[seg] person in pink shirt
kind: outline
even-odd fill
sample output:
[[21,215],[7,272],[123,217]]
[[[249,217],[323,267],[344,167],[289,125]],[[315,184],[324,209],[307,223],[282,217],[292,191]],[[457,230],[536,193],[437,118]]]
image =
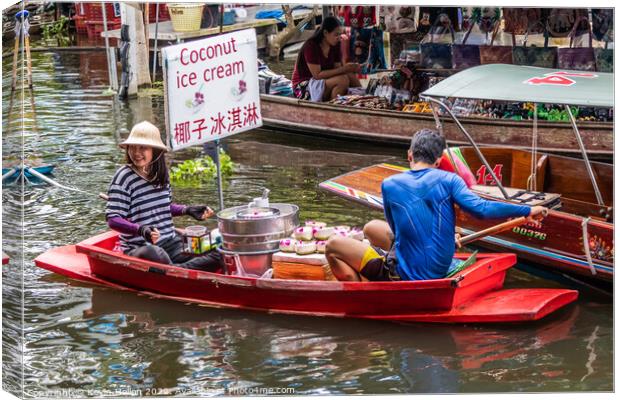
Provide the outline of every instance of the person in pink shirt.
[[346,95],[350,87],[357,87],[361,86],[356,74],[360,72],[360,65],[356,63],[348,63],[343,65],[339,42],[342,31],[340,21],[336,17],[330,16],[324,19],[321,25],[311,38],[306,41],[300,50],[295,66],[292,78],[292,83],[295,96],[300,99],[318,101],[328,101],[339,95]]

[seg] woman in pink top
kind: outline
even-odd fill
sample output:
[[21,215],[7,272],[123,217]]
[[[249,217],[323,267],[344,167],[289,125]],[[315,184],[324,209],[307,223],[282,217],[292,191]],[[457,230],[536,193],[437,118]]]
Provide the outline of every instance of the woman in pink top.
[[338,95],[346,95],[349,87],[359,87],[360,83],[356,76],[360,69],[360,65],[356,63],[348,63],[343,65],[339,42],[342,29],[339,21],[336,17],[330,16],[324,19],[321,25],[311,38],[306,41],[300,50],[293,73],[292,80],[293,89],[296,97],[302,99],[310,99],[312,93],[312,99],[326,101],[333,99]]

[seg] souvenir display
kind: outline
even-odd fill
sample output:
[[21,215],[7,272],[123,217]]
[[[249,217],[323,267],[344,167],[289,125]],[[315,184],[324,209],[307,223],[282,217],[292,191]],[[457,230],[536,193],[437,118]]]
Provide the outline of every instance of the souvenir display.
[[471,32],[473,26],[472,24],[463,39],[462,44],[452,44],[452,69],[461,69],[468,68],[473,66],[480,65],[480,53],[479,46],[475,45],[467,45],[466,42]]
[[588,47],[573,47],[575,40],[576,31],[581,20],[577,20],[570,35],[570,47],[560,48],[558,50],[558,68],[565,69],[587,71],[596,71],[596,63],[594,50],[592,46],[592,34],[591,30],[588,30]]
[[[450,20],[447,14],[440,14],[433,25],[430,29],[427,37],[429,41],[420,45],[421,51],[420,67],[430,69],[452,69],[452,46],[455,36]],[[435,38],[445,34],[450,34],[451,43],[435,43]]]
[[579,36],[586,33],[590,30],[590,25],[588,17],[588,9],[558,8],[554,8],[549,10],[549,14],[546,19],[546,30],[551,37],[567,37],[573,29],[575,25],[578,21],[578,25],[576,29],[576,35]]
[[[525,35],[529,27],[531,33],[539,34],[544,32],[544,23],[547,12],[544,8],[519,8],[507,7],[502,9],[502,12],[504,20],[504,32],[510,33],[516,35]],[[541,24],[537,24],[538,21]]]
[[391,33],[406,33],[415,32],[417,28],[417,19],[418,7],[406,6],[395,6],[379,6],[379,27],[384,31]]
[[337,16],[340,20],[343,26],[354,28],[362,28],[374,26],[376,23],[376,10],[374,6],[337,6]]
[[614,9],[610,8],[598,9],[591,9],[592,21],[592,33],[595,39],[599,41],[609,42],[613,41],[613,17]]
[[[529,27],[522,46],[515,46],[512,53],[513,63],[516,65],[520,65],[533,66],[545,68],[557,68],[557,47],[549,47],[548,42],[549,36],[544,24],[537,21]],[[545,36],[544,47],[531,46],[527,47],[527,38],[534,30],[534,26],[539,26],[543,25],[543,33]]]

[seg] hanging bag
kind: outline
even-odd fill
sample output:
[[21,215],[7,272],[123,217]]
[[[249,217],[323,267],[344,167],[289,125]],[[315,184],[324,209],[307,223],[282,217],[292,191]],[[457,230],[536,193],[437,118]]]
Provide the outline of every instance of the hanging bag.
[[605,48],[597,48],[594,50],[596,66],[596,70],[600,72],[604,72],[613,73],[614,71],[614,60],[613,49],[608,49],[608,42],[605,42]]
[[[548,43],[549,37],[546,28],[544,31],[544,47],[527,46],[527,40],[529,35],[532,31],[531,26],[526,33],[523,43],[523,46],[515,46],[513,49],[513,61],[515,65],[522,65],[549,68],[556,68],[557,64],[557,47],[548,47]],[[538,21],[532,25],[542,24]]]
[[596,63],[594,51],[592,45],[592,31],[588,29],[588,47],[573,47],[578,25],[583,19],[587,20],[588,19],[583,17],[576,21],[573,29],[570,34],[570,46],[566,48],[562,48],[558,49],[558,68],[565,69],[589,71],[596,71]]
[[501,19],[495,22],[495,28],[492,35],[490,45],[483,45],[479,46],[480,64],[513,64],[513,48],[515,43],[514,34],[512,36],[513,46],[497,45],[493,45],[501,23]]
[[440,21],[443,14],[442,14],[437,17],[435,22],[429,31],[431,43],[423,43],[420,45],[421,53],[421,67],[429,69],[452,69],[452,45],[454,42],[454,31],[450,22],[449,26],[450,34],[451,34],[452,44],[440,43],[434,43],[433,36],[434,29]]
[[595,40],[600,41],[614,41],[611,37],[613,34],[613,26],[614,8],[609,8],[607,9],[592,9],[592,34]]
[[[529,26],[543,19],[543,9],[539,8],[521,8],[505,7],[503,8],[504,24],[504,32],[511,33],[515,35],[525,35]],[[540,25],[536,24],[531,32],[540,34],[544,32],[540,29]]]
[[546,22],[546,31],[548,35],[555,38],[562,37],[566,37],[573,31],[575,23],[578,22],[578,25],[576,29],[576,35],[578,36],[583,34],[590,29],[587,9],[559,8],[552,8],[549,12]]
[[452,44],[452,69],[463,69],[475,66],[480,65],[480,51],[478,45],[467,45],[466,42],[470,34],[474,24],[471,24],[466,34],[465,35],[461,44]]

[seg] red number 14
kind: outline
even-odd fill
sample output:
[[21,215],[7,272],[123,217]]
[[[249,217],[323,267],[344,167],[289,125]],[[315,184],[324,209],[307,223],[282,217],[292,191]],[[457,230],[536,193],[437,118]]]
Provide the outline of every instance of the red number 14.
[[[490,173],[486,174],[486,168],[483,164],[476,172],[477,180],[477,184],[482,185],[496,185],[495,181]],[[493,172],[501,183],[502,180],[502,175],[501,173],[503,165],[502,164],[498,164],[493,167]]]

